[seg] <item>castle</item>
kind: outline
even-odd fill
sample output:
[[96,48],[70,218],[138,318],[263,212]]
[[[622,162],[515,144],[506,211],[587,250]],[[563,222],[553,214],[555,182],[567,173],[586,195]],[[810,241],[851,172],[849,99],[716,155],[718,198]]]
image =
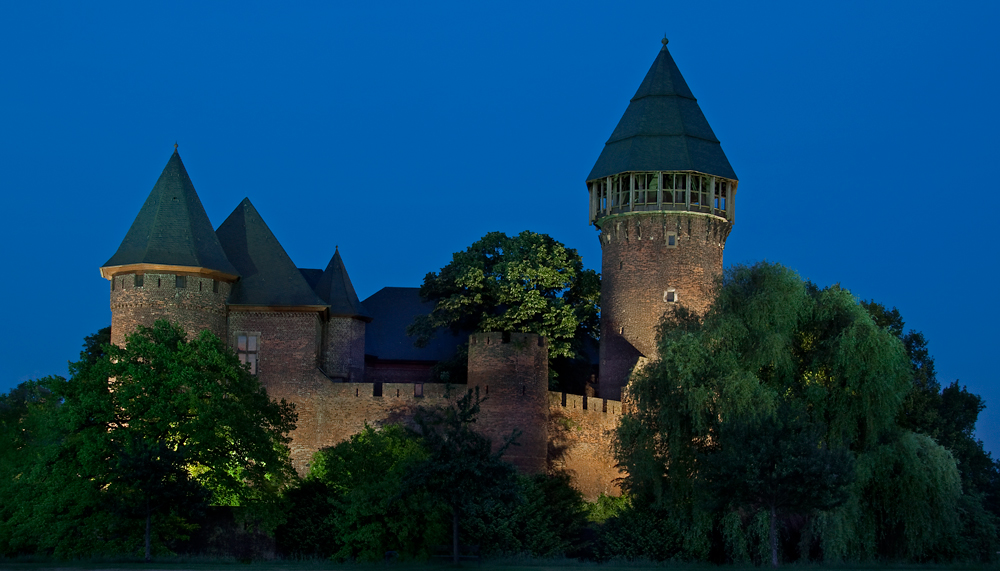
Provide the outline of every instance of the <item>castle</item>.
[[737,179],[719,143],[667,49],[666,40],[587,179],[591,222],[599,230],[602,258],[600,366],[595,395],[576,395],[548,391],[548,343],[534,334],[476,333],[469,340],[468,385],[449,385],[431,377],[433,364],[452,355],[462,339],[444,330],[425,348],[416,348],[404,329],[416,316],[430,311],[432,304],[420,300],[417,288],[384,288],[363,301],[358,298],[338,250],[324,270],[297,268],[249,200],[245,198],[217,229],[213,229],[176,148],[115,254],[100,269],[111,285],[112,343],[121,344],[134,328],[164,318],[179,324],[191,335],[207,329],[229,343],[272,397],[294,403],[299,419],[291,444],[293,464],[303,473],[314,451],[347,439],[368,424],[407,420],[416,406],[445,404],[474,386],[486,397],[477,427],[496,441],[516,428],[521,431],[520,444],[506,454],[524,473],[564,469],[587,498],[616,493],[618,472],[609,448],[609,435],[622,411],[621,396],[631,371],[656,356],[655,327],[673,303],[705,311],[722,267],[724,245],[733,223]]

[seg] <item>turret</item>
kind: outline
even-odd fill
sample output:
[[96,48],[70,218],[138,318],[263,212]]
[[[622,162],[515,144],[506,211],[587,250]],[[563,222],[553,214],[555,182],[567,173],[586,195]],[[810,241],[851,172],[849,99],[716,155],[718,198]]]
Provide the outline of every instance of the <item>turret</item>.
[[548,345],[546,339],[535,334],[490,332],[472,334],[469,339],[468,366],[468,389],[478,389],[480,397],[484,399],[475,429],[492,439],[495,450],[514,430],[519,431],[518,445],[507,449],[503,459],[513,464],[524,474],[543,473],[546,469],[548,446]]
[[226,301],[232,285],[240,276],[224,254],[211,224],[175,147],[173,153],[117,251],[101,268],[101,276],[111,281],[112,343],[121,345],[137,325],[151,326],[157,319],[163,318],[181,325],[190,337],[206,329],[223,338],[226,334]]
[[681,305],[702,315],[713,301],[715,288],[723,269],[723,249],[733,223],[737,178],[718,141],[669,53],[667,39],[586,180],[590,196],[590,222],[598,228],[602,251],[601,331],[599,397],[618,399],[632,369],[657,355],[655,341],[657,326],[673,305]]
[[361,382],[365,380],[364,360],[365,352],[365,327],[372,319],[358,298],[339,252],[339,248],[335,248],[335,252],[316,285],[317,294],[329,305],[328,318],[323,326],[322,370],[330,378],[344,381]]

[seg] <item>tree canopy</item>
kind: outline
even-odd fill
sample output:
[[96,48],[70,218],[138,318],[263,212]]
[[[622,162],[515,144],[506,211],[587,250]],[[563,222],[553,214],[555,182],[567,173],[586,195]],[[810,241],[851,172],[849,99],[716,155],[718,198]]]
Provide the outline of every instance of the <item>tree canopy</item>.
[[288,456],[288,434],[294,427],[295,416],[291,405],[271,401],[257,381],[229,348],[208,331],[188,341],[180,328],[160,320],[151,328],[139,327],[123,347],[99,343],[99,336],[89,336],[80,361],[70,365],[71,379],[53,378],[24,387],[38,404],[23,407],[19,423],[28,429],[1,444],[19,458],[16,467],[5,466],[0,492],[18,507],[3,512],[0,552],[47,551],[61,556],[127,552],[143,543],[149,557],[151,536],[183,532],[192,512],[204,503],[240,507],[248,517],[272,528],[282,517],[277,507],[278,491],[294,475]]
[[421,298],[436,303],[430,314],[417,317],[407,330],[408,334],[416,336],[418,346],[426,345],[437,330],[446,328],[456,333],[502,331],[537,333],[549,340],[550,358],[578,358],[584,354],[586,340],[596,340],[599,335],[599,311],[600,279],[596,272],[584,269],[579,253],[546,235],[525,231],[512,237],[500,232],[489,233],[462,252],[455,253],[450,263],[437,272],[428,272],[420,289]]
[[[929,557],[948,553],[960,528],[955,509],[962,493],[953,454],[928,437],[916,434],[898,422],[914,383],[914,366],[896,330],[876,323],[849,292],[837,286],[820,289],[780,265],[761,263],[751,267],[739,266],[727,270],[715,303],[703,318],[677,313],[664,323],[659,340],[659,359],[633,375],[629,391],[634,407],[622,420],[616,435],[616,454],[629,473],[623,486],[643,502],[669,514],[679,531],[678,550],[692,557],[709,557],[712,529],[721,526],[728,557],[739,560],[740,546],[751,540],[764,546],[776,514],[757,511],[769,502],[751,486],[743,486],[744,494],[728,498],[728,507],[711,510],[697,500],[707,478],[743,481],[757,472],[736,465],[765,458],[773,467],[758,473],[772,480],[782,472],[794,472],[822,461],[803,452],[808,447],[848,455],[853,466],[845,501],[808,505],[798,502],[795,529],[806,551],[816,548],[832,559],[866,559],[874,557]],[[805,427],[784,438],[768,438],[746,445],[752,426],[765,437],[793,419]],[[807,447],[792,446],[797,438],[815,441]],[[839,492],[835,485],[826,489],[834,498]]]

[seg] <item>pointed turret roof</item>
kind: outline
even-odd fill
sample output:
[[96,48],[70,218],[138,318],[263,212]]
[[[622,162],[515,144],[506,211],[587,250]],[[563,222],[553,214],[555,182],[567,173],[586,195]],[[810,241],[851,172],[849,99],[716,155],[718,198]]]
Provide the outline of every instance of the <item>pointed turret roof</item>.
[[604,148],[587,180],[591,180],[624,172],[647,171],[694,171],[736,180],[736,176],[715,135],[670,54],[664,39],[663,46]]
[[357,317],[371,322],[371,317],[362,304],[354,289],[339,252],[339,248],[335,248],[335,252],[328,265],[316,285],[316,291],[320,297],[330,304],[330,315],[335,316]]
[[215,232],[227,256],[239,272],[241,279],[233,286],[228,303],[232,305],[319,310],[325,309],[328,305],[317,296],[249,200],[245,198]]
[[102,267],[102,274],[110,278],[112,268],[142,264],[201,269],[235,279],[239,274],[227,258],[176,149],[173,153],[117,251]]

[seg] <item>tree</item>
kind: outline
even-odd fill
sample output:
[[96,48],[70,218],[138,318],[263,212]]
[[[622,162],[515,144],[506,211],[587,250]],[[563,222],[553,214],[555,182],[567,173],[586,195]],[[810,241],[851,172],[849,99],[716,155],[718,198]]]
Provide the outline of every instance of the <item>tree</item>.
[[451,514],[453,562],[459,564],[459,528],[463,510],[484,498],[504,503],[517,500],[518,485],[514,467],[501,459],[504,451],[516,441],[517,433],[512,434],[494,453],[490,440],[472,429],[479,411],[481,402],[477,388],[474,393],[471,389],[453,405],[440,409],[419,408],[414,416],[415,432],[421,439],[428,455],[424,460],[414,465],[409,472],[404,485],[404,489],[425,491],[433,498],[447,507]]
[[776,415],[761,418],[745,417],[720,424],[718,436],[698,458],[701,467],[698,474],[699,491],[709,504],[726,509],[746,510],[750,514],[763,509],[769,516],[768,541],[770,549],[770,562],[773,567],[778,567],[778,517],[786,515],[807,515],[817,510],[828,510],[843,504],[848,498],[848,487],[854,476],[853,458],[845,447],[832,448],[824,443],[824,428],[804,420],[802,411],[795,411],[786,405],[781,407]]
[[[447,328],[456,333],[502,331],[535,333],[547,337],[551,360],[583,357],[586,340],[596,340],[599,335],[599,312],[600,278],[594,270],[585,270],[578,253],[546,235],[525,231],[512,238],[500,232],[491,232],[462,252],[454,253],[451,262],[438,272],[427,274],[420,289],[421,298],[436,303],[430,314],[417,317],[407,330],[408,335],[415,335],[417,346],[425,346],[437,330]],[[465,363],[459,362],[455,372],[459,372]]]
[[422,490],[407,489],[404,483],[410,471],[428,456],[421,442],[398,425],[388,425],[378,429],[369,426],[348,440],[316,452],[306,481],[323,484],[323,500],[330,508],[323,521],[314,523],[329,530],[331,544],[328,548],[334,558],[344,560],[380,561],[387,550],[415,557],[425,554],[428,545],[443,532],[443,513]]
[[[701,510],[694,501],[705,454],[715,452],[714,443],[725,445],[723,435],[742,421],[780,421],[786,406],[800,412],[808,425],[824,427],[816,443],[833,450],[845,449],[854,457],[856,468],[848,502],[811,520],[830,554],[851,559],[884,555],[929,553],[952,540],[955,529],[948,525],[925,527],[933,506],[954,505],[957,489],[950,484],[957,473],[951,454],[930,440],[913,439],[896,421],[911,384],[911,365],[901,341],[884,327],[877,326],[849,292],[837,286],[820,289],[779,265],[761,263],[751,267],[737,266],[727,271],[714,304],[701,320],[679,313],[664,323],[659,340],[659,359],[633,375],[629,391],[635,407],[622,418],[615,440],[616,455],[629,472],[623,486],[641,502],[660,506],[680,522],[678,529],[712,529],[720,513]],[[906,498],[907,506],[875,494],[885,473],[867,467],[896,464],[906,473],[932,472],[939,475],[931,486],[916,478],[899,487],[897,496]],[[704,557],[709,550],[701,537],[685,537],[681,550]],[[928,533],[887,534],[887,525],[910,531],[928,529]],[[851,542],[851,538],[875,538],[867,543]]]
[[[80,361],[71,365],[71,380],[55,379],[45,384],[59,408],[49,418],[56,438],[47,439],[44,446],[33,447],[30,460],[17,474],[19,493],[35,494],[35,499],[4,522],[17,531],[36,535],[34,549],[52,550],[59,556],[85,555],[106,550],[132,549],[135,528],[144,529],[145,554],[150,555],[151,535],[159,526],[182,524],[204,497],[213,505],[239,506],[251,518],[271,527],[281,518],[276,492],[294,476],[288,456],[288,434],[294,427],[295,416],[291,405],[271,401],[257,381],[229,348],[208,331],[189,341],[180,328],[159,320],[152,328],[139,327],[123,347],[97,343],[89,336]],[[136,517],[144,524],[134,525]]]

